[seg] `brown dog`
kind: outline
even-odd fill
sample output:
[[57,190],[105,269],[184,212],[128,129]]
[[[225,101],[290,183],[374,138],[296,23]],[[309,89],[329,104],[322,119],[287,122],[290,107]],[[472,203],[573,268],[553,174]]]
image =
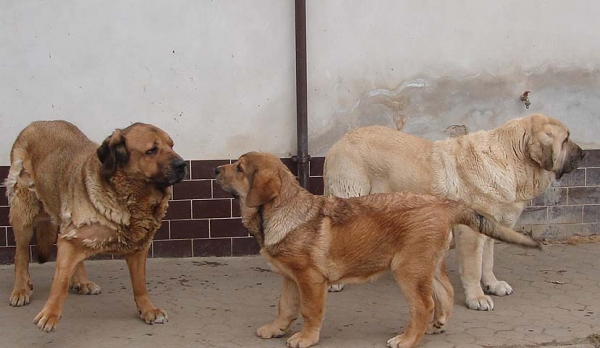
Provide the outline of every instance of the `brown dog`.
[[458,202],[432,196],[394,193],[344,199],[335,197],[315,196],[300,187],[294,176],[277,157],[267,154],[252,152],[240,157],[238,161],[215,169],[217,182],[228,192],[239,198],[243,223],[256,238],[261,248],[261,254],[285,280],[279,304],[279,315],[277,319],[259,328],[256,333],[262,338],[281,337],[300,312],[305,320],[302,330],[288,339],[287,344],[292,347],[307,347],[318,343],[328,285],[335,282],[358,283],[371,281],[390,269],[410,305],[410,319],[406,331],[388,341],[388,347],[416,347],[429,325],[428,333],[443,332],[452,310],[454,293],[445,271],[445,256],[450,240],[450,230],[453,225],[464,224],[491,237],[528,247],[539,247],[538,243],[523,235],[501,226]]
[[[374,126],[355,129],[344,136],[332,146],[327,155],[324,168],[324,186],[325,195],[349,197],[388,192],[409,192],[434,195],[464,202],[476,210],[492,217],[506,227],[512,228],[529,201],[546,190],[554,180],[576,169],[584,155],[582,149],[570,139],[569,129],[559,121],[542,114],[535,114],[512,120],[493,130],[476,132],[435,142],[386,127]],[[494,241],[464,226],[457,226],[454,231],[461,280],[465,293],[465,300],[468,308],[479,310],[492,310],[494,306],[493,300],[486,293],[501,296],[512,294],[513,289],[507,282],[497,279],[493,272]],[[331,288],[339,290],[338,286]]]
[[33,288],[28,271],[28,244],[35,230],[40,263],[46,261],[56,239],[58,248],[55,275],[47,302],[34,321],[40,329],[50,333],[57,325],[70,287],[83,294],[99,294],[100,287],[88,279],[83,260],[98,253],[124,254],[130,271],[136,305],[142,319],[148,324],[167,322],[167,312],[154,306],[149,299],[146,287],[146,261],[148,249],[166,211],[171,192],[171,185],[183,179],[186,171],[186,162],[172,150],[173,142],[166,133],[152,125],[137,123],[121,130],[116,130],[99,146],[88,139],[76,126],[64,121],[33,122],[20,133],[11,150],[11,165],[6,184],[10,206],[10,222],[13,227],[16,241],[15,270],[15,285],[9,302],[13,306],[28,305]]

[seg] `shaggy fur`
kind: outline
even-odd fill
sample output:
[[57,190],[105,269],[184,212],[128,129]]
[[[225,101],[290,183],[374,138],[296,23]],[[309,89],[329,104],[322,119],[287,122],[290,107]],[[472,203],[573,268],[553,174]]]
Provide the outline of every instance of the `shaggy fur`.
[[124,254],[130,270],[135,300],[142,319],[149,323],[167,321],[167,313],[151,304],[146,290],[145,265],[148,247],[166,212],[172,185],[185,177],[186,163],[172,150],[173,142],[166,133],[152,125],[137,123],[122,130],[117,130],[99,146],[88,139],[76,126],[64,121],[33,122],[18,135],[11,152],[11,165],[6,184],[10,207],[10,222],[13,227],[16,242],[15,267],[15,283],[10,299],[11,306],[28,305],[33,288],[28,271],[28,245],[35,231],[38,251],[38,260],[43,263],[48,259],[54,242],[58,244],[56,271],[48,300],[34,320],[40,329],[49,332],[55,328],[59,320],[69,287],[82,294],[100,294],[100,287],[88,279],[83,260],[98,253]]
[[[348,133],[332,146],[326,157],[324,170],[325,194],[343,197],[351,197],[384,192],[409,192],[431,194],[464,202],[476,210],[491,216],[508,228],[513,227],[528,201],[545,191],[553,180],[576,169],[584,154],[580,147],[569,139],[569,131],[560,121],[541,114],[534,115],[512,120],[500,127],[490,131],[481,131],[434,142],[389,128],[378,126],[359,128]],[[506,282],[497,280],[493,272],[493,241],[465,226],[460,226],[454,229],[461,279],[466,295],[466,306],[472,309],[493,310],[493,300],[482,291],[481,281],[487,293],[502,296],[514,292]]]
[[300,313],[305,321],[302,331],[291,336],[287,342],[290,347],[307,347],[317,343],[324,313],[326,291],[329,284],[337,282],[365,283],[391,270],[409,304],[410,318],[406,331],[388,341],[388,346],[404,348],[417,346],[426,330],[430,333],[443,332],[452,310],[454,292],[445,272],[445,256],[450,240],[450,228],[457,224],[465,224],[478,231],[492,237],[527,247],[539,248],[539,244],[527,237],[504,227],[481,215],[461,203],[433,196],[392,193],[345,199],[313,195],[299,186],[294,176],[278,158],[268,154],[252,152],[244,155],[235,163],[218,167],[216,179],[223,189],[239,198],[243,223],[257,240],[261,248],[261,254],[285,280],[279,304],[279,315],[277,319],[259,328],[256,333],[262,338],[281,337]]

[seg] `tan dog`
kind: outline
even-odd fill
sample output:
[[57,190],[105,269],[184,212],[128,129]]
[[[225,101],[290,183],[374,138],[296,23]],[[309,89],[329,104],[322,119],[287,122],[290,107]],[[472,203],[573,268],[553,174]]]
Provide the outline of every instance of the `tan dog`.
[[328,283],[341,282],[363,283],[374,279],[391,270],[410,306],[410,319],[406,331],[388,341],[388,347],[416,347],[429,325],[429,333],[443,332],[452,310],[454,292],[445,272],[445,257],[450,239],[450,227],[458,223],[465,224],[489,236],[528,247],[539,247],[538,243],[525,236],[494,223],[461,203],[432,196],[409,194],[384,194],[345,199],[313,195],[299,186],[294,176],[280,160],[272,155],[252,152],[241,156],[237,162],[216,168],[216,179],[223,189],[239,198],[244,224],[256,238],[261,248],[261,254],[284,279],[283,291],[280,298],[278,318],[256,330],[261,338],[281,337],[301,312],[304,320],[303,329],[289,338],[287,342],[290,347],[308,347],[317,343],[323,318]]
[[99,253],[124,254],[130,271],[135,301],[141,318],[150,324],[167,322],[167,313],[150,302],[146,287],[146,261],[148,249],[166,211],[171,192],[171,185],[183,179],[186,171],[186,162],[172,150],[173,142],[166,133],[152,125],[137,123],[122,130],[117,130],[99,146],[88,139],[76,126],[64,121],[33,122],[20,133],[11,150],[11,166],[6,183],[10,206],[10,222],[13,227],[16,241],[15,270],[15,285],[9,302],[13,306],[28,305],[33,288],[28,271],[28,243],[36,231],[39,262],[47,260],[55,239],[58,246],[55,275],[47,302],[34,321],[40,329],[49,332],[57,326],[70,287],[83,294],[99,294],[100,287],[88,279],[82,260]]
[[[477,132],[434,142],[389,128],[378,126],[365,127],[351,131],[334,144],[327,155],[324,169],[325,195],[344,197],[360,196],[375,193],[401,191],[435,195],[464,202],[478,211],[493,217],[506,227],[512,228],[529,200],[544,192],[553,180],[576,169],[584,155],[580,147],[569,139],[569,131],[563,124],[555,119],[539,114],[512,120],[497,129]],[[487,293],[502,296],[514,292],[506,282],[497,280],[493,272],[493,241],[465,226],[460,226],[454,230],[462,284],[466,294],[466,304],[468,308],[482,310],[493,310],[493,300],[482,291],[481,281]]]

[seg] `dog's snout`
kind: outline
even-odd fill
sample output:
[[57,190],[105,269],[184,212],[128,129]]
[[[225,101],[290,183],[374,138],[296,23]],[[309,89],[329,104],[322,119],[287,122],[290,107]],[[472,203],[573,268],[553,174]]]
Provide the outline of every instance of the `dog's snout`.
[[581,153],[581,159],[584,159],[586,155],[586,152],[582,150]]
[[181,159],[177,159],[172,162],[173,167],[178,171],[185,171],[185,170],[187,166],[187,162]]
[[221,167],[217,167],[214,169],[215,175],[219,175],[221,172]]

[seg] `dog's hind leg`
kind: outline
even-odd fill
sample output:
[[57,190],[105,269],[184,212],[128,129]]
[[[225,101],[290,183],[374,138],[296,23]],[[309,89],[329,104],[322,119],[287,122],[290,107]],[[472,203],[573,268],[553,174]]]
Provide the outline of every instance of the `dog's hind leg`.
[[454,298],[454,291],[452,285],[449,280],[447,274],[445,262],[445,254],[444,252],[438,262],[438,266],[435,273],[433,281],[433,297],[435,305],[433,320],[430,323],[426,334],[435,334],[444,332],[446,329],[446,325],[453,310]]
[[392,338],[387,341],[387,346],[391,348],[412,348],[417,346],[421,340],[434,314],[434,310],[435,306],[433,297],[432,282],[432,277],[434,270],[425,270],[426,258],[417,258],[409,259],[398,255],[393,259],[391,268],[393,275],[406,298],[410,311],[410,318],[405,332]]
[[89,279],[83,261],[77,265],[77,266],[69,284],[69,288],[73,290],[78,294],[91,295],[96,295],[101,293],[101,289],[99,285],[90,280]]
[[298,317],[300,310],[300,297],[298,287],[294,281],[286,277],[284,280],[283,288],[278,307],[279,313],[277,318],[271,322],[262,326],[256,331],[256,335],[262,338],[267,338],[280,337],[286,334],[287,330],[293,321]]
[[7,184],[13,185],[8,188],[9,195],[10,209],[9,217],[10,223],[13,228],[16,245],[15,260],[15,280],[13,290],[11,294],[9,302],[11,306],[22,306],[27,305],[30,301],[30,297],[33,291],[33,286],[31,281],[28,267],[29,265],[29,244],[34,232],[34,222],[40,211],[41,205],[34,192],[30,191],[27,187],[23,187],[20,180],[14,179],[11,184],[7,179]]

